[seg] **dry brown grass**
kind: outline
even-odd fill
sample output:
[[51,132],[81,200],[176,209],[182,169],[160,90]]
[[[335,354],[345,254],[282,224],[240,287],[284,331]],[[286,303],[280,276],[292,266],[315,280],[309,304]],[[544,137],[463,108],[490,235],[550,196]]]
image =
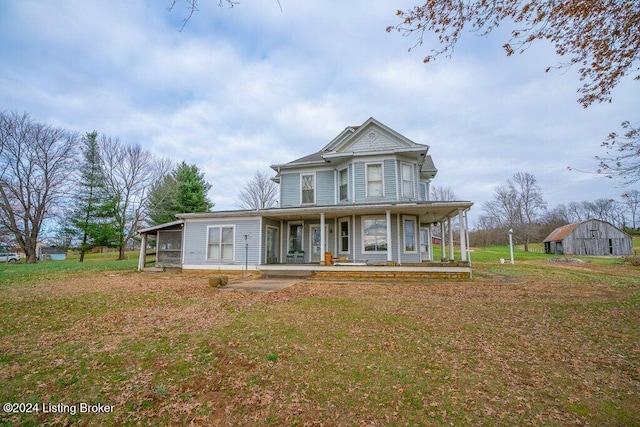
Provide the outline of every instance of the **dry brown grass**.
[[208,287],[206,274],[164,274],[102,273],[3,287],[0,303],[0,378],[2,402],[61,403],[72,405],[81,402],[115,405],[111,414],[0,414],[0,421],[9,424],[66,424],[329,425],[640,425],[640,269],[629,265],[552,265],[539,261],[513,266],[480,266],[472,281],[389,284],[334,284],[305,282],[276,293],[222,292]]

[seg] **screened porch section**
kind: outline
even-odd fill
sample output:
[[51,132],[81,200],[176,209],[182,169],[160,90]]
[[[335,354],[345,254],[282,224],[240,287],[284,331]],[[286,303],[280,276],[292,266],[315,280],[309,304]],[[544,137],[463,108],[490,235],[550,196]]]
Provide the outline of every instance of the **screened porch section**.
[[156,251],[156,266],[161,267],[181,267],[182,239],[182,230],[160,230],[157,232]]

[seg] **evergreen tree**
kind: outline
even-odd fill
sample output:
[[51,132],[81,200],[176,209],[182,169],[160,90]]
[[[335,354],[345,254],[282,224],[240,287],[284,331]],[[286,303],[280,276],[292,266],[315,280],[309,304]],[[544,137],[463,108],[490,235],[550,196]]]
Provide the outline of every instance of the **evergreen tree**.
[[149,222],[153,225],[174,221],[176,213],[187,213],[206,212],[214,205],[208,198],[207,194],[212,186],[204,179],[204,175],[196,165],[189,165],[183,161],[171,172],[153,186],[149,199]]
[[177,201],[176,208],[179,213],[183,213],[204,212],[208,211],[212,204],[208,198],[207,194],[211,187],[209,183],[204,180],[204,173],[201,172],[196,165],[187,165],[184,161],[176,168],[175,177],[177,184]]
[[83,161],[78,179],[75,203],[72,216],[70,220],[71,229],[80,241],[79,245],[80,255],[79,261],[83,263],[86,252],[97,246],[114,246],[116,234],[115,219],[115,202],[108,194],[104,185],[105,178],[102,160],[100,154],[100,149],[97,139],[96,131],[86,134],[83,140],[84,145],[82,149]]

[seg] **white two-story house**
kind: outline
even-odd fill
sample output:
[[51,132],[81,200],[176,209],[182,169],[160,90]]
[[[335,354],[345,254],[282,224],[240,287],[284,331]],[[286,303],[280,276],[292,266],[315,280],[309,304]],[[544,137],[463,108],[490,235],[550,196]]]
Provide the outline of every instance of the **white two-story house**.
[[[426,272],[435,266],[442,268],[444,262],[457,268],[469,269],[466,214],[472,205],[470,201],[429,201],[429,187],[437,172],[426,145],[416,143],[370,117],[361,126],[349,126],[318,152],[286,163],[272,165],[275,175],[273,179],[280,187],[280,207],[261,210],[242,210],[187,214],[178,214],[175,222],[139,230],[145,247],[148,235],[157,237],[156,266],[178,266],[184,269],[215,269],[220,270],[285,268],[332,269],[403,268],[422,269]],[[435,260],[432,234],[436,228],[440,234],[438,256]],[[458,217],[459,230],[454,233],[451,220]],[[141,250],[140,269],[145,266],[144,256]]]

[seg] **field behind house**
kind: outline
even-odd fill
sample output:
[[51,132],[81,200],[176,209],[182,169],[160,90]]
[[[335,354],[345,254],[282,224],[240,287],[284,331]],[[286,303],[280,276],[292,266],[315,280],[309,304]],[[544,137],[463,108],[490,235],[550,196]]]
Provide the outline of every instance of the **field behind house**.
[[[0,265],[0,403],[38,404],[39,413],[0,413],[0,425],[74,424],[179,425],[545,425],[640,425],[640,268],[621,258],[582,258],[588,262],[549,262],[550,255],[517,253],[515,265],[499,263],[499,258],[509,258],[508,248],[494,247],[474,250],[474,279],[466,281],[428,281],[421,283],[379,283],[339,284],[308,281],[275,293],[250,293],[214,290],[207,285],[208,273],[135,273],[135,257],[130,261],[92,260],[82,265],[73,261],[33,265]],[[43,413],[41,409],[72,407],[81,403],[113,405],[110,413],[97,414]]]

